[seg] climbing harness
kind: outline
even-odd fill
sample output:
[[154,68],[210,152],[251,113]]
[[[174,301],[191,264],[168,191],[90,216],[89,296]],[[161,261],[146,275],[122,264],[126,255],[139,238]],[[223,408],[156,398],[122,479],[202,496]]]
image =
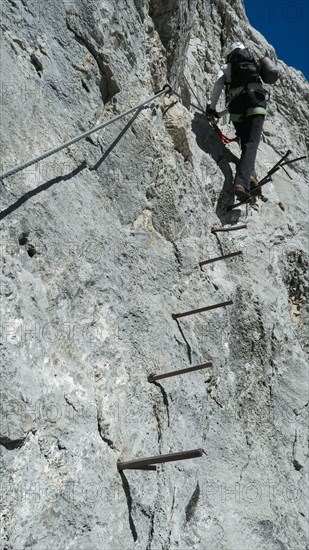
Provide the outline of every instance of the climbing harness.
[[153,96],[141,103],[107,121],[91,129],[68,141],[63,144],[48,151],[35,158],[30,160],[11,169],[7,171],[0,175],[0,180],[5,178],[18,172],[50,156],[62,150],[79,141],[100,130],[121,119],[131,113],[137,110],[142,109],[145,105],[167,93],[171,93],[171,89],[170,85],[166,84],[163,89],[159,91]]
[[254,198],[257,194],[260,188],[272,180],[272,175],[285,166],[304,159],[307,157],[305,156],[300,157],[290,160],[286,160],[291,153],[290,149],[281,158],[267,173],[258,183],[253,192],[251,192],[249,197],[233,205],[230,205],[227,209],[228,212],[239,206],[248,202]]

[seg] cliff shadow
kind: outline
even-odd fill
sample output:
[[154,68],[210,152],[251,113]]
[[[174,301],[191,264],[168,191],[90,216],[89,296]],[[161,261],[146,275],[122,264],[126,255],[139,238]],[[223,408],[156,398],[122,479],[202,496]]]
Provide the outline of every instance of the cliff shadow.
[[123,471],[119,471],[122,480],[122,484],[126,499],[128,508],[129,522],[130,530],[134,541],[135,543],[138,537],[132,514],[132,498],[128,481]]
[[68,181],[79,173],[87,167],[86,161],[84,161],[72,171],[65,175],[61,175],[53,178],[33,189],[29,191],[20,197],[12,204],[0,212],[0,220],[4,219],[7,216],[19,208],[31,198],[37,195],[42,192],[47,190],[56,184],[64,181]]
[[192,123],[192,130],[196,137],[196,142],[200,149],[211,156],[220,169],[224,177],[224,182],[223,187],[218,198],[216,209],[216,213],[222,224],[233,224],[237,222],[240,215],[240,211],[235,211],[227,212],[227,207],[234,203],[233,180],[233,172],[230,166],[230,163],[237,165],[240,159],[235,155],[225,146],[208,121],[205,115],[199,113],[195,113]]
[[124,136],[131,126],[140,113],[141,111],[145,109],[145,106],[138,108],[137,110],[132,117],[118,135],[112,143],[103,154],[101,158],[97,161],[95,165],[91,166],[90,171],[97,170],[104,161],[106,158],[122,138]]

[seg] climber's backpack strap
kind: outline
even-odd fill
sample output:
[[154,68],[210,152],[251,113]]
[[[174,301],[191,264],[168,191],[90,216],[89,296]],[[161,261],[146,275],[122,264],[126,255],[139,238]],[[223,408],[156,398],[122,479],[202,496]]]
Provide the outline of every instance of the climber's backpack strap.
[[233,88],[241,86],[245,86],[250,83],[256,82],[260,82],[260,68],[258,64],[253,57],[249,50],[245,48],[243,49],[238,48],[233,51],[229,57],[229,63],[231,63],[231,79],[230,86]]

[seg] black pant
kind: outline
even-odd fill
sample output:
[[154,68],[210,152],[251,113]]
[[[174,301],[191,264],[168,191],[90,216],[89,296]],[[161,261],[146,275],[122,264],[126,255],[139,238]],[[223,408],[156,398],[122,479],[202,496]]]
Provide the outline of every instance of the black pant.
[[254,116],[249,116],[242,122],[233,122],[235,127],[237,136],[240,138],[242,154],[238,165],[237,166],[235,178],[235,184],[241,184],[245,189],[250,190],[250,179],[251,175],[255,175],[255,163],[258,147],[263,129],[264,119],[264,115],[252,115]]

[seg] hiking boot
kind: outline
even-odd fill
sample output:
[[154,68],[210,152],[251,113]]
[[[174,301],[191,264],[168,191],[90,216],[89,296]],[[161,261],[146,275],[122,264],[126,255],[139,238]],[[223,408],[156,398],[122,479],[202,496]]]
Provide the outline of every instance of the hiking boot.
[[253,176],[251,176],[250,181],[250,193],[255,197],[261,197],[262,195],[262,190],[260,186],[259,188],[259,183],[255,177]]
[[238,200],[239,199],[241,201],[250,198],[250,196],[249,191],[244,188],[241,184],[235,184],[234,189],[235,194]]
[[258,179],[253,176],[251,176],[250,179],[250,192],[252,195],[259,196],[262,194],[261,187],[260,189]]
[[259,184],[257,178],[255,176],[251,176],[250,179],[250,191],[255,189]]

